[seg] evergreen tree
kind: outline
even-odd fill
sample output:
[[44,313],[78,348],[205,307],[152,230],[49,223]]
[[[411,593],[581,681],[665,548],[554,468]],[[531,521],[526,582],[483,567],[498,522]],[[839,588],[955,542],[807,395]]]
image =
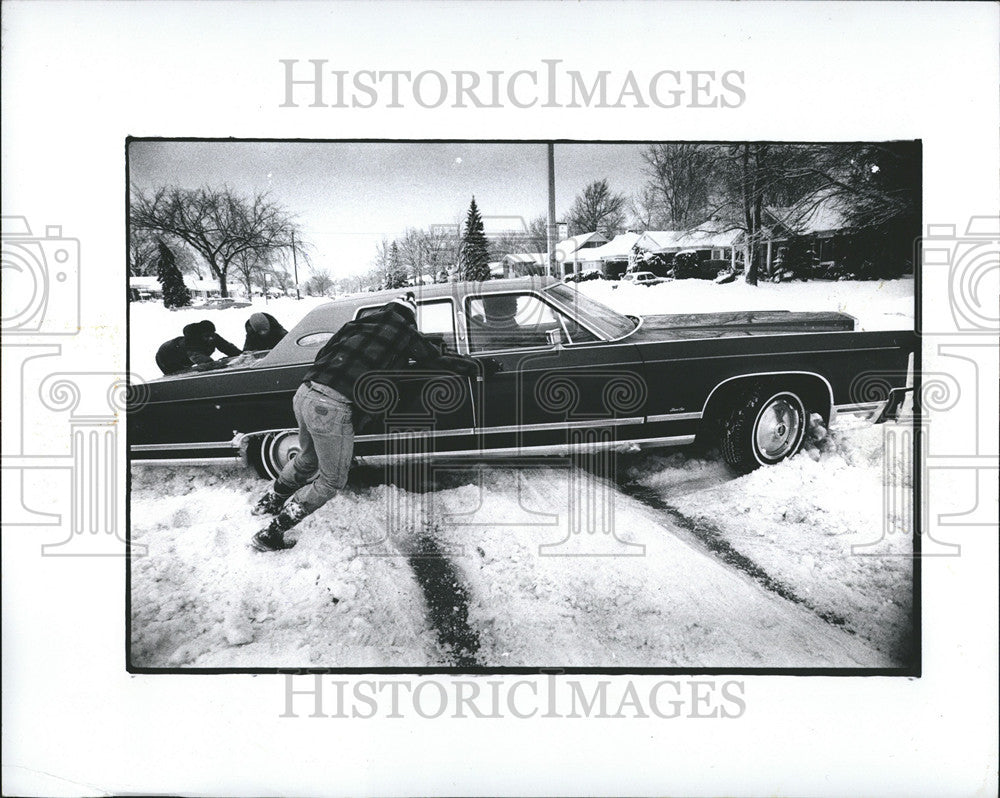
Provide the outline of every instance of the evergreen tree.
[[162,286],[164,306],[169,308],[185,307],[191,305],[191,297],[190,292],[184,283],[182,275],[176,264],[176,259],[173,253],[162,239],[158,239],[157,277]]
[[390,289],[395,289],[404,287],[408,285],[406,271],[403,265],[402,260],[397,242],[394,241],[391,246],[389,254],[389,260],[385,288]]
[[483,223],[479,210],[473,197],[470,205],[462,238],[460,253],[460,272],[462,280],[475,281],[484,281],[490,279],[488,246]]

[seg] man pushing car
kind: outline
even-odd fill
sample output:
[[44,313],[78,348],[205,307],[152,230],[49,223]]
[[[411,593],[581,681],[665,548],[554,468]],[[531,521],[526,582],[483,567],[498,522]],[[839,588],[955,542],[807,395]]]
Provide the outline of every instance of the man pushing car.
[[267,526],[254,535],[251,545],[259,551],[267,552],[290,548],[296,542],[284,539],[284,533],[321,507],[346,484],[353,454],[355,386],[362,377],[374,371],[393,371],[404,368],[411,359],[421,366],[472,376],[500,368],[495,360],[482,361],[469,357],[443,354],[433,342],[418,331],[416,323],[416,302],[412,292],[390,301],[379,311],[347,323],[321,348],[293,399],[293,408],[299,427],[300,453],[284,467],[271,487],[258,501],[252,511],[256,515],[270,514],[275,516]]

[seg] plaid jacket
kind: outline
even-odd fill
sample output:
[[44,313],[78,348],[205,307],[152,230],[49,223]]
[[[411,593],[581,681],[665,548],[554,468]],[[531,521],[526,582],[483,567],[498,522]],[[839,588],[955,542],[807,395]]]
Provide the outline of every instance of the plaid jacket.
[[390,305],[380,311],[347,323],[322,347],[303,380],[324,384],[355,402],[354,388],[360,378],[371,371],[390,371],[405,368],[411,359],[421,366],[441,369],[471,376],[478,374],[480,370],[479,362],[470,357],[442,355],[436,346],[419,332],[406,310]]

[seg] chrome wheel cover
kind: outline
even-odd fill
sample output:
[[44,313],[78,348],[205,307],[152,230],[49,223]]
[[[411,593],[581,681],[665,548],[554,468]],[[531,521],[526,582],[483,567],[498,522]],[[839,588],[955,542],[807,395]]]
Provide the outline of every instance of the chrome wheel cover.
[[268,437],[265,443],[263,461],[266,469],[272,477],[276,478],[285,465],[297,456],[301,449],[297,432],[280,432]]
[[793,401],[794,397],[787,395],[780,395],[768,401],[758,416],[754,432],[754,446],[759,457],[769,462],[775,462],[785,457],[795,450],[802,436],[804,419],[800,405]]

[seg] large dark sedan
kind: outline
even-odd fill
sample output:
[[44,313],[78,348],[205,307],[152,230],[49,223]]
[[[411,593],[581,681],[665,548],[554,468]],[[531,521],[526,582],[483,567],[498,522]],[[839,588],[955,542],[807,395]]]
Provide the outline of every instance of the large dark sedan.
[[[854,332],[854,319],[846,314],[767,311],[634,317],[621,315],[560,282],[542,277],[427,286],[418,289],[418,326],[448,351],[499,359],[503,370],[478,379],[416,369],[367,375],[357,386],[357,415],[365,418],[356,438],[356,458],[474,458],[565,453],[582,447],[613,448],[623,444],[666,446],[691,444],[698,435],[721,435],[724,457],[742,471],[782,461],[800,449],[811,412],[829,422],[837,410],[870,410],[881,418],[898,404],[905,387],[909,356],[917,344],[912,331]],[[242,458],[270,477],[298,450],[291,398],[320,347],[347,321],[378,309],[399,291],[386,291],[334,301],[314,309],[269,353],[248,353],[213,364],[211,370],[183,372],[132,388],[128,432],[132,462],[187,464]]]

